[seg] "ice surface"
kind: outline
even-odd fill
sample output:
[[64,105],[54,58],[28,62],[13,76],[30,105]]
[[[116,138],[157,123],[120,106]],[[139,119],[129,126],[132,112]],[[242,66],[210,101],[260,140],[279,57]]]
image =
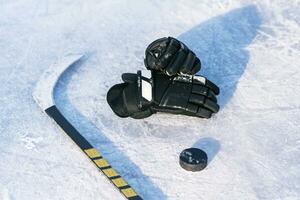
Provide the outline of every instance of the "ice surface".
[[[41,110],[32,97],[32,93],[40,77],[53,63],[66,55],[81,52],[91,52],[88,59],[65,72],[55,89],[54,100],[64,114],[112,164],[145,199],[178,199],[182,200],[217,199],[300,199],[300,92],[299,65],[300,45],[299,0],[289,1],[214,1],[104,1],[54,0],[50,1],[17,0],[12,1],[0,1],[0,99],[2,104],[0,111],[0,199],[8,200],[57,199],[122,199],[120,195],[77,148]],[[107,89],[120,81],[122,72],[135,72],[143,69],[143,56],[146,46],[155,39],[170,35],[181,39],[198,54],[203,64],[200,74],[217,83],[221,89],[220,99],[221,111],[210,120],[164,114],[158,114],[144,120],[121,119],[114,115],[105,100]],[[203,148],[209,155],[209,165],[204,171],[197,173],[185,172],[178,164],[179,153],[184,149],[193,146]]]

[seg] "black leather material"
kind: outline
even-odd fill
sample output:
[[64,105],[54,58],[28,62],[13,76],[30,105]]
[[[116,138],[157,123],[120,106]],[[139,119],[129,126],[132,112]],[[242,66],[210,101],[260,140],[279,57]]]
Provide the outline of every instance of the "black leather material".
[[130,117],[138,119],[143,118],[150,116],[153,112],[151,111],[149,105],[147,108],[146,106],[142,107],[140,105],[140,94],[138,86],[138,76],[137,74],[129,73],[125,73],[123,74],[122,75],[122,79],[124,83],[114,85],[114,86],[110,88],[107,94],[107,101],[110,106],[114,112],[114,113],[120,117]]
[[218,112],[219,108],[217,101],[216,94],[219,93],[219,88],[214,84],[203,77],[182,75],[174,76],[169,76],[162,72],[152,71],[152,77],[149,81],[152,87],[152,100],[148,100],[142,97],[141,84],[139,81],[143,78],[139,71],[137,74],[127,73],[123,74],[122,77],[124,83],[113,86],[109,91],[107,95],[107,100],[112,109],[117,115],[121,117],[144,118],[149,116],[156,112],[163,112],[193,116],[205,118],[210,118],[212,114]]
[[[172,113],[181,114],[206,118],[210,118],[212,114],[218,112],[219,106],[217,103],[216,92],[219,92],[219,88],[215,85],[211,82],[206,79],[205,83],[201,82],[193,78],[197,76],[179,76],[171,78],[166,76],[161,73],[154,73],[153,76],[155,90],[155,102],[158,102],[152,109],[159,112],[168,112]],[[164,86],[161,90],[161,84],[158,83],[164,81]],[[214,85],[207,86],[207,83]],[[210,89],[214,87],[214,90]]]
[[150,44],[147,48],[145,52],[145,58],[144,62],[147,69],[152,70],[163,72],[169,76],[173,76],[177,74],[188,74],[193,75],[197,73],[201,68],[201,64],[200,59],[196,57],[195,53],[190,50],[185,44],[178,40],[172,37],[161,38],[156,40]]

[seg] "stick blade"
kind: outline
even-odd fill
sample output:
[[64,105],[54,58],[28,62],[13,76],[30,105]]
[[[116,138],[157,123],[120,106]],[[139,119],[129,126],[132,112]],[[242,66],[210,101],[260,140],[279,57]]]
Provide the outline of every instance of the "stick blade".
[[48,108],[54,105],[55,105],[53,98],[53,91],[56,84],[61,75],[71,66],[77,62],[85,56],[82,54],[74,54],[72,55],[65,56],[57,61],[48,68],[42,75],[37,83],[32,95],[34,99],[37,103],[44,111]]

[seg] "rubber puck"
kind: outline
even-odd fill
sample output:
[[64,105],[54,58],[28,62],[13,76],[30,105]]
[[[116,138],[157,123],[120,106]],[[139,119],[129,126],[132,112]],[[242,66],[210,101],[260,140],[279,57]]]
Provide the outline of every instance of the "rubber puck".
[[193,171],[193,172],[202,170],[207,166],[207,162],[208,158],[206,153],[203,150],[195,148],[189,148],[184,150],[180,153],[179,160],[180,166],[184,169],[188,171]]

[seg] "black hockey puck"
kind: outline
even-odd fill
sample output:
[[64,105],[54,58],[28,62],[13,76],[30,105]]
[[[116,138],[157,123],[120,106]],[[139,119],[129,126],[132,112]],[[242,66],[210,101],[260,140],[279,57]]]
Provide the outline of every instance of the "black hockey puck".
[[184,149],[180,154],[179,161],[181,167],[186,170],[195,172],[196,171],[200,171],[204,169],[207,165],[207,161],[208,159],[207,155],[203,150],[195,148]]

